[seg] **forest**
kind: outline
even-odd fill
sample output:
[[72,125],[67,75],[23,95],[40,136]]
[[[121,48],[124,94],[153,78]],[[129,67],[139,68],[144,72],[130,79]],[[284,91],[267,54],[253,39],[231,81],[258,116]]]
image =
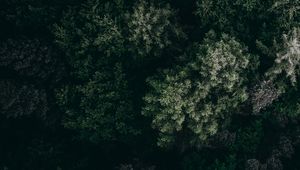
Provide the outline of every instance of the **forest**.
[[300,0],[1,0],[0,11],[0,170],[300,170]]

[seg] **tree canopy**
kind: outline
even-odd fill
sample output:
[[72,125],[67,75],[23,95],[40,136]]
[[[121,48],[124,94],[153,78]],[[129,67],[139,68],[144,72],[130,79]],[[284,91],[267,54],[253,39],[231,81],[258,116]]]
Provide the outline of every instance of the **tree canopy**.
[[188,55],[189,60],[184,66],[169,70],[164,70],[161,77],[148,79],[148,83],[152,87],[153,91],[147,94],[144,99],[146,103],[144,110],[144,114],[153,116],[153,126],[159,130],[162,137],[159,140],[161,145],[172,143],[176,134],[192,132],[194,137],[188,140],[194,143],[203,142],[209,137],[217,133],[218,129],[222,128],[221,122],[228,118],[230,114],[249,97],[246,91],[247,73],[251,67],[249,63],[254,57],[246,53],[246,49],[233,38],[228,37],[228,35],[222,35],[219,41],[214,40],[214,37],[207,37],[202,44],[195,44],[186,55]]
[[100,169],[129,170],[283,170],[300,170],[300,91],[300,0],[137,0],[2,0],[0,7],[0,147],[0,170],[96,170]]

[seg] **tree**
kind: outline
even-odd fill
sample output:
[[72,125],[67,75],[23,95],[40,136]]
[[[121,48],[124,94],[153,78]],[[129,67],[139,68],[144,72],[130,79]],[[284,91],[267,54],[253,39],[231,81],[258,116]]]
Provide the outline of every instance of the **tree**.
[[248,43],[252,43],[254,39],[255,40],[257,35],[265,22],[265,18],[267,15],[267,11],[271,5],[270,0],[263,1],[259,0],[246,0],[248,1],[240,0],[221,0],[223,1],[215,0],[197,0],[196,3],[197,7],[195,12],[200,22],[200,26],[205,30],[210,29],[214,29],[221,32],[229,33],[240,38],[242,40]]
[[88,1],[79,9],[74,9],[65,14],[64,18],[62,20],[61,25],[56,25],[54,34],[56,38],[56,41],[59,46],[66,54],[66,58],[67,62],[72,69],[72,73],[77,79],[88,80],[91,75],[99,68],[112,62],[116,62],[121,56],[123,49],[124,51],[123,42],[123,38],[114,20],[109,16],[102,14],[101,7],[99,3],[94,4],[93,1]]
[[38,114],[38,116],[44,117],[49,109],[48,107],[47,96],[45,90],[40,90],[36,88],[32,85],[27,85],[25,84],[21,85],[19,84],[15,81],[5,80],[1,80],[0,83],[1,92],[0,93],[0,112],[5,115],[5,117],[11,118],[9,117],[16,118],[22,116],[26,116],[34,114]]
[[56,25],[56,29],[55,34],[57,43],[65,53],[65,57],[71,71],[71,77],[75,82],[71,82],[65,85],[57,93],[58,104],[65,113],[65,119],[63,123],[65,127],[79,131],[79,137],[84,140],[87,139],[93,142],[108,141],[125,141],[126,137],[137,134],[138,130],[134,128],[132,121],[134,117],[130,94],[128,90],[126,77],[124,73],[122,65],[124,48],[123,39],[118,27],[113,19],[102,11],[103,7],[100,1],[87,1],[78,9],[74,9],[68,12],[63,19],[61,25]]
[[130,48],[134,53],[138,57],[144,57],[152,54],[157,57],[162,51],[173,44],[173,41],[177,41],[183,38],[184,34],[179,26],[176,22],[174,14],[176,12],[167,5],[163,7],[159,7],[151,3],[144,1],[139,1],[135,6],[132,13],[127,14],[128,25],[128,29],[129,33],[128,40],[131,44]]
[[6,41],[0,43],[0,67],[7,71],[8,73],[11,72],[16,74],[21,77],[21,76],[39,80],[40,81],[45,81],[49,80],[58,81],[63,73],[64,69],[63,65],[59,59],[57,59],[57,55],[54,51],[52,47],[46,44],[42,41],[37,39],[9,39]]
[[260,166],[260,162],[256,159],[250,159],[246,161],[245,165],[245,169],[248,170],[259,170],[261,165]]
[[291,29],[294,27],[299,27],[300,21],[299,23],[300,13],[300,2],[297,0],[277,0],[273,1],[273,4],[269,10],[270,11],[276,16],[276,25],[286,30]]
[[132,134],[137,134],[138,132],[132,123],[134,114],[132,109],[132,105],[128,91],[124,73],[122,73],[122,68],[120,64],[116,64],[113,68],[105,70],[98,70],[95,74],[89,81],[81,85],[69,85],[59,91],[57,95],[58,102],[66,113],[64,122],[64,126],[68,128],[78,130],[80,133],[80,138],[84,140],[87,139],[94,142],[105,141],[126,140],[126,136]]
[[247,73],[251,68],[250,61],[255,61],[246,51],[245,47],[232,38],[227,35],[223,35],[217,42],[212,32],[211,38],[207,37],[203,44],[196,44],[188,53],[186,57],[188,61],[186,65],[176,67],[173,69],[166,70],[159,76],[151,77],[147,81],[151,89],[144,98],[145,102],[145,106],[142,113],[153,118],[152,124],[154,128],[158,130],[160,135],[158,143],[161,146],[167,146],[177,142],[176,135],[185,134],[184,140],[188,138],[190,144],[196,145],[205,142],[207,138],[213,136],[223,126],[218,122],[228,119],[231,114],[249,97],[246,91]]
[[[300,33],[300,28],[294,28],[292,30],[282,36],[282,40],[279,44],[275,39],[272,46],[268,47],[261,42],[262,41],[257,41],[257,46],[261,51],[263,55],[267,56],[269,60],[276,60],[270,67],[267,67],[263,80],[256,86],[252,94],[252,99],[253,109],[254,113],[258,113],[262,109],[270,105],[288,90],[289,85],[286,80],[290,81],[295,88],[299,72],[300,56],[300,45],[299,41]],[[284,73],[286,76],[282,76]],[[282,107],[285,108],[285,106]]]
[[50,106],[48,101],[51,97],[48,93],[62,77],[64,69],[64,66],[58,58],[52,47],[41,40],[37,39],[27,39],[9,39],[0,43],[0,68],[2,79],[0,83],[1,89],[0,96],[0,108],[2,113],[7,117],[12,117],[16,118],[24,115],[28,116],[37,115],[42,118],[46,118]]
[[299,73],[300,57],[300,28],[295,28],[287,34],[283,34],[283,41],[282,48],[284,50],[280,50],[276,55],[275,63],[273,67],[266,74],[266,75],[272,77],[270,78],[275,78],[283,72],[285,72],[286,75],[290,80],[293,85],[296,83],[297,77]]
[[252,94],[251,98],[251,102],[253,106],[253,110],[254,114],[256,114],[260,112],[263,109],[270,105],[283,93],[283,89],[278,89],[275,85],[272,80],[269,80],[267,81],[264,80],[258,84],[255,88]]
[[235,143],[229,148],[234,152],[237,153],[242,153],[251,157],[255,156],[255,154],[258,150],[258,148],[264,136],[264,134],[261,120],[256,120],[255,122],[251,122],[250,126],[245,127],[238,130],[236,135],[236,139]]

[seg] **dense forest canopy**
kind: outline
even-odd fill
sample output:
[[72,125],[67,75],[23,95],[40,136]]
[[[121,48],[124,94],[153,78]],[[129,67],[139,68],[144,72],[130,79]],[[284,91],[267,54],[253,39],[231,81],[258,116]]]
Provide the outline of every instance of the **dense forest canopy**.
[[0,129],[0,170],[97,170],[102,169],[129,170],[300,170],[300,0],[106,0],[2,0],[0,7]]

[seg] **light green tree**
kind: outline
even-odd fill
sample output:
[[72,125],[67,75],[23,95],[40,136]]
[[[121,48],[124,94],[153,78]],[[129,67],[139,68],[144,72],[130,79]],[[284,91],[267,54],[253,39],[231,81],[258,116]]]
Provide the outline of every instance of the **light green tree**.
[[148,83],[151,89],[144,98],[146,104],[143,110],[143,114],[153,118],[152,124],[154,128],[158,130],[160,135],[158,144],[162,146],[167,146],[175,143],[179,140],[176,136],[180,134],[190,134],[186,138],[190,144],[195,145],[202,144],[208,138],[216,133],[222,126],[222,122],[229,118],[230,116],[248,97],[246,90],[245,82],[247,82],[247,73],[252,66],[249,62],[256,57],[251,58],[251,55],[247,54],[245,47],[235,40],[227,35],[223,35],[221,39],[217,40],[211,32],[211,37],[205,39],[204,43],[194,45],[185,57],[189,60],[186,65],[173,68],[175,69],[164,70],[162,74],[148,79]]
[[287,34],[283,34],[283,41],[281,50],[276,54],[275,65],[265,74],[273,79],[283,72],[286,74],[286,75],[290,80],[292,84],[295,84],[299,73],[300,59],[300,28],[295,28]]
[[173,42],[180,39],[184,37],[184,34],[179,26],[177,25],[174,14],[176,13],[169,5],[161,6],[154,5],[153,3],[149,3],[145,1],[139,1],[134,7],[132,13],[127,14],[128,28],[129,33],[128,40],[132,45],[131,47],[134,52],[139,56],[143,57],[149,55],[149,53],[153,54],[156,56],[166,48],[171,46]]

